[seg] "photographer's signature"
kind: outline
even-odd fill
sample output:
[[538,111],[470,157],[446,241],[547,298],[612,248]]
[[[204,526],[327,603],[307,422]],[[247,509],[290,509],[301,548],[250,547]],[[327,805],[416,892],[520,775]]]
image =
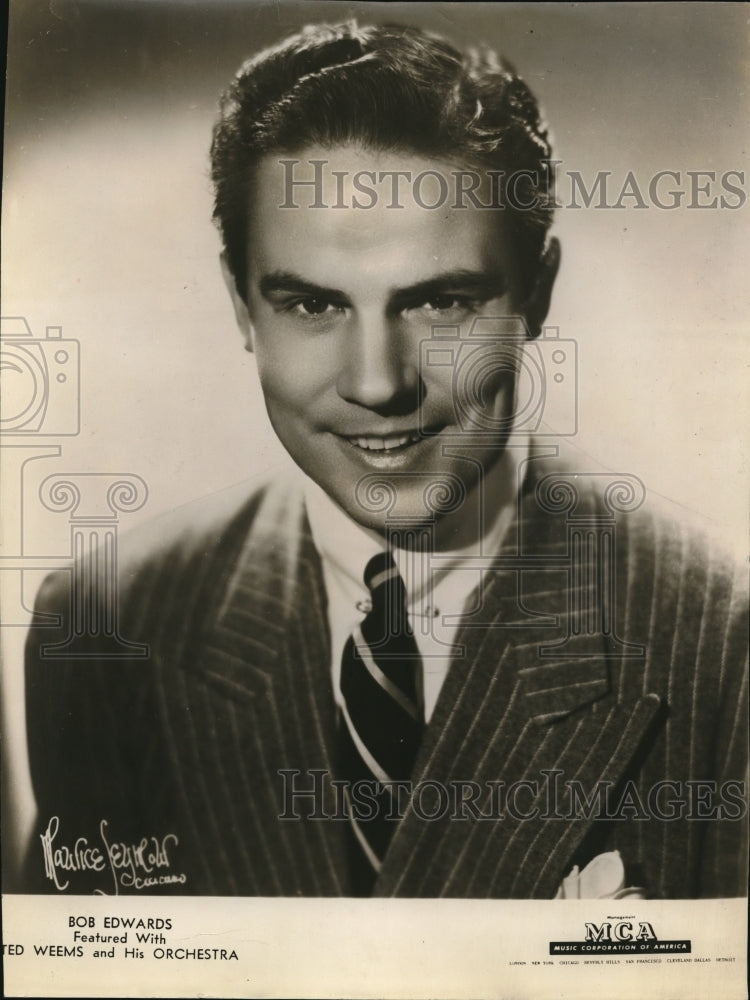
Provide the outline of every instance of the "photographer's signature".
[[[187,880],[186,874],[172,872],[169,851],[180,843],[176,834],[169,833],[159,838],[155,836],[143,837],[136,843],[117,842],[109,833],[107,819],[102,819],[99,824],[99,842],[92,843],[85,837],[78,837],[72,846],[56,843],[60,825],[59,817],[52,816],[44,833],[40,835],[46,876],[59,891],[64,891],[71,884],[67,874],[77,872],[104,872],[111,876],[115,895],[122,889],[146,890],[157,886],[185,884]],[[95,894],[105,894],[104,890],[96,889]]]

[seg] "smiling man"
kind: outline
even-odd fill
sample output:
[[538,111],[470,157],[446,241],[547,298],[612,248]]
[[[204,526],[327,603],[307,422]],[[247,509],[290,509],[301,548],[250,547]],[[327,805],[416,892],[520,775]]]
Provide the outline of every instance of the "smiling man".
[[[58,575],[42,587],[27,662],[29,744],[40,830],[29,847],[28,886],[56,892],[64,871],[70,889],[261,895],[377,895],[499,897],[736,895],[745,885],[744,597],[730,563],[704,539],[649,509],[638,479],[565,466],[541,420],[547,400],[569,375],[562,345],[545,354],[537,346],[557,271],[560,247],[548,234],[552,216],[549,138],[534,98],[514,71],[489,51],[464,53],[414,28],[311,27],[245,63],[224,98],[212,145],[215,215],[223,240],[222,267],[246,349],[253,353],[270,421],[296,467],[291,477],[185,509],[124,543],[117,596],[121,634],[145,655],[114,659],[101,653],[101,636],[75,633],[79,601],[106,600]],[[121,844],[130,867],[76,863],[82,842],[92,860],[97,839]]]

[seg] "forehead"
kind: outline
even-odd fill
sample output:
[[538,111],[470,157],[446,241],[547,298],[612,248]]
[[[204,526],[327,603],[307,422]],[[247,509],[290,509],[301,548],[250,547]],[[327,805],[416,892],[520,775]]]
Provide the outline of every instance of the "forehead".
[[476,184],[475,199],[485,206],[492,202],[488,175],[456,176],[469,171],[447,162],[407,152],[368,150],[350,145],[332,148],[310,147],[293,154],[265,156],[254,169],[249,206],[248,263],[250,283],[267,271],[281,268],[303,275],[307,280],[326,286],[355,287],[369,283],[371,289],[406,285],[445,270],[478,269],[499,271],[512,284],[515,280],[515,263],[503,210],[476,207],[469,196],[458,197],[458,190]]

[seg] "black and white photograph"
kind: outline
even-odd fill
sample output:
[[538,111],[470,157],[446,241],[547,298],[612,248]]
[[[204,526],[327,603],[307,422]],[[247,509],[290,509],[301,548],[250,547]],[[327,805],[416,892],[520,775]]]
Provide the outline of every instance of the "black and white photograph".
[[748,871],[748,336],[747,7],[725,3],[404,3],[265,0],[13,0],[9,16],[2,212],[2,854],[5,983],[8,996],[744,996]]

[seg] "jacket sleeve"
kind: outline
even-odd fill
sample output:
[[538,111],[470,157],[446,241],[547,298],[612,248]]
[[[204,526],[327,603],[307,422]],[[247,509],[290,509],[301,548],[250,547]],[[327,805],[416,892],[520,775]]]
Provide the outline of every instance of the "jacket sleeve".
[[720,690],[721,710],[717,721],[714,771],[718,785],[716,792],[717,817],[706,821],[696,820],[705,824],[701,893],[702,897],[729,897],[746,896],[748,891],[748,703],[747,602],[743,587],[734,590],[723,646],[721,662],[714,665]]
[[[59,892],[45,862],[45,834],[49,850],[74,843],[80,837],[96,841],[102,820],[117,819],[120,829],[127,818],[138,789],[136,759],[148,751],[148,726],[141,727],[143,701],[147,700],[148,664],[98,655],[99,648],[90,637],[74,635],[71,571],[61,571],[46,579],[38,594],[33,621],[27,637],[25,657],[26,720],[29,763],[37,810],[36,822],[26,850],[22,892]],[[86,884],[77,882],[82,892]]]

